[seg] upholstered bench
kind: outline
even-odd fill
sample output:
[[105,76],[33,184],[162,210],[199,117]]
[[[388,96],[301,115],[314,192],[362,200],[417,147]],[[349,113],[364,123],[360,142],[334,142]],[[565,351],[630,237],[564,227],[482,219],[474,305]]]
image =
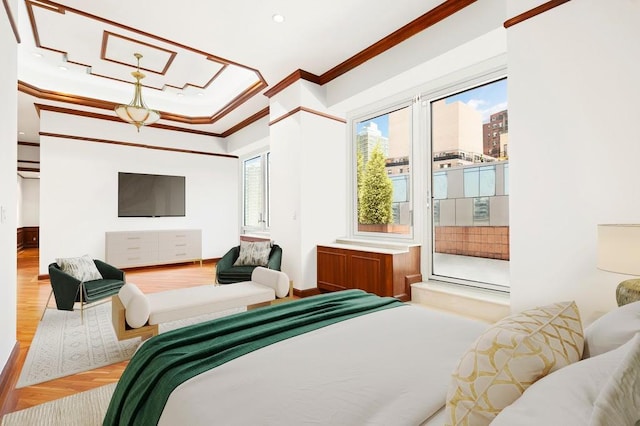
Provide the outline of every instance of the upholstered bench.
[[277,298],[287,297],[289,290],[289,278],[284,272],[258,267],[253,272],[249,281],[225,285],[205,285],[145,294],[134,283],[126,283],[112,299],[112,321],[118,339],[122,340],[140,336],[144,338],[150,337],[158,334],[158,324],[245,306],[249,309],[267,305]]

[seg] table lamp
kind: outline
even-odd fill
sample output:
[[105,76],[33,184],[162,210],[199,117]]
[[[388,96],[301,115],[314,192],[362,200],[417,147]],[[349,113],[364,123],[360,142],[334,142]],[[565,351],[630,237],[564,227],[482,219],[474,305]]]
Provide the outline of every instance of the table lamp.
[[[640,224],[598,224],[598,231],[597,258],[597,267],[602,270],[623,274],[640,276]],[[630,279],[622,282],[617,286],[616,293],[616,300],[619,306],[632,302],[640,300],[640,279]]]

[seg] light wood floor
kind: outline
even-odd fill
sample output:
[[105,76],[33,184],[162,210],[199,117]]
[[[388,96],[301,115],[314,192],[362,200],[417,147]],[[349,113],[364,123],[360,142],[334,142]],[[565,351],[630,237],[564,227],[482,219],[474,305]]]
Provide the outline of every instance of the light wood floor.
[[[38,249],[25,249],[18,254],[17,271],[17,336],[20,346],[17,367],[21,369],[37,327],[51,288],[49,280],[38,280]],[[16,403],[11,412],[111,383],[117,382],[128,362],[122,362],[93,370],[35,385],[13,390],[12,398]],[[213,283],[216,266],[212,263],[205,263],[202,267],[198,264],[137,269],[125,272],[127,281],[136,283],[145,294],[173,288],[178,288]],[[55,307],[53,298],[49,305]]]

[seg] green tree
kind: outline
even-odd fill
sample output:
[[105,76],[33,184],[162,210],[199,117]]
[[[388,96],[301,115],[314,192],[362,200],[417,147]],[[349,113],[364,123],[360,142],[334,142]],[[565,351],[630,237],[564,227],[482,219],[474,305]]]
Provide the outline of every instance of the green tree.
[[386,173],[385,160],[380,144],[376,144],[364,168],[362,183],[359,196],[359,222],[363,224],[388,224],[393,222],[392,204],[393,188],[391,180]]
[[358,216],[359,219],[360,215],[360,207],[362,200],[362,188],[364,180],[364,157],[362,152],[359,148],[357,151],[357,194]]

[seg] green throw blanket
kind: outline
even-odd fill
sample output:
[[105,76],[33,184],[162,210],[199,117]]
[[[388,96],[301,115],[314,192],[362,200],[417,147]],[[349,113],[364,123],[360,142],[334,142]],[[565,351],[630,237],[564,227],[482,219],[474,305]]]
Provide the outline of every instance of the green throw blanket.
[[171,392],[184,381],[245,354],[282,340],[344,320],[376,311],[402,305],[400,301],[393,298],[383,298],[357,290],[346,291],[324,294],[229,316],[164,333],[150,339],[137,351],[120,378],[106,414],[103,424],[116,426],[133,425],[152,425],[157,424]]

